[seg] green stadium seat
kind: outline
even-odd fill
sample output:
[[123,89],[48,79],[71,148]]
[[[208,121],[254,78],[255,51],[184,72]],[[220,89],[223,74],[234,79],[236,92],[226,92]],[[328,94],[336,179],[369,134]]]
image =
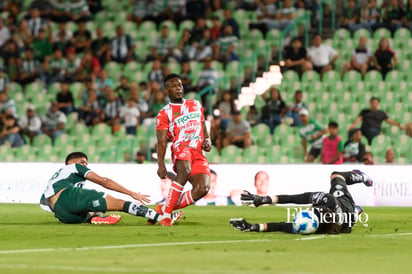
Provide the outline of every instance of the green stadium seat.
[[89,129],[84,123],[80,122],[77,122],[70,130],[70,135],[74,135],[87,134],[89,133]]
[[383,38],[387,38],[389,39],[391,38],[391,34],[389,30],[385,28],[380,28],[376,30],[375,29],[373,36],[374,41],[379,41]]
[[386,74],[385,81],[391,88],[397,85],[398,85],[399,82],[404,81],[406,80],[402,72],[401,72],[397,70],[393,70],[391,71],[390,71]]
[[265,140],[266,136],[271,135],[270,133],[270,129],[268,125],[261,123],[256,125],[251,129],[252,133],[252,136],[254,140],[259,146],[265,143]]
[[364,81],[369,88],[372,89],[379,81],[383,81],[383,79],[382,75],[379,71],[375,70],[370,70],[372,71],[367,72],[365,76]]
[[406,28],[399,28],[401,29],[397,29],[394,34],[394,42],[397,47],[405,48],[407,44],[406,43],[411,37],[411,32]]
[[279,42],[280,32],[278,29],[271,29],[273,30],[269,30],[266,35],[266,40],[267,44],[271,49],[271,56],[275,56],[278,52],[280,50],[279,46]]
[[231,145],[224,147],[221,151],[221,155],[220,159],[222,163],[235,163],[237,162],[239,157],[241,158],[242,156],[242,150],[236,146],[232,145]]
[[362,76],[361,73],[355,70],[350,70],[344,75],[343,80],[344,83],[360,82],[362,80]]
[[179,25],[179,29],[181,33],[184,29],[187,29],[192,30],[192,29],[194,26],[195,25],[194,21],[190,20],[186,20],[182,21]]
[[[124,66],[123,70],[123,74],[131,80],[133,79],[134,81],[133,77],[134,73],[141,70],[142,68],[141,64],[137,62],[129,62]],[[141,49],[142,48],[138,49],[141,50]]]
[[35,136],[33,140],[33,144],[32,144],[34,147],[41,148],[46,145],[52,145],[52,141],[50,137],[44,134],[39,135]]
[[337,71],[333,70],[331,70],[324,73],[322,79],[322,83],[329,85],[332,85],[337,82],[341,80],[341,76],[340,75]]
[[386,149],[392,146],[391,139],[389,136],[383,135],[381,134],[377,136],[372,140],[371,148],[374,150],[379,153],[383,151],[386,151]]
[[75,141],[75,136],[74,136],[67,134],[62,134],[56,138],[54,142],[54,146],[60,149],[61,148],[64,146],[70,145],[74,145]]
[[123,67],[120,63],[114,62],[109,62],[105,64],[104,68],[108,73],[109,77],[116,80],[120,77],[122,73]]
[[354,32],[353,36],[353,40],[355,40],[357,42],[361,36],[363,36],[369,39],[370,37],[371,39],[371,34],[368,29],[363,28],[361,29],[359,29]]
[[282,77],[282,84],[285,80],[285,82],[298,82],[300,80],[297,72],[293,70],[288,70],[282,74],[283,79]]
[[347,40],[351,39],[351,35],[349,31],[346,29],[341,28],[337,30],[333,33],[333,39],[334,43],[340,44],[347,41]]
[[12,82],[8,84],[8,91],[10,96],[11,96],[16,93],[23,92],[23,88],[22,87],[19,83],[15,82]]
[[304,83],[308,83],[318,81],[320,81],[320,77],[319,74],[315,71],[311,70],[306,72],[302,75],[302,79],[301,82]]
[[108,125],[104,123],[99,123],[91,128],[91,134],[98,137],[99,135],[110,134],[112,133],[112,128]]

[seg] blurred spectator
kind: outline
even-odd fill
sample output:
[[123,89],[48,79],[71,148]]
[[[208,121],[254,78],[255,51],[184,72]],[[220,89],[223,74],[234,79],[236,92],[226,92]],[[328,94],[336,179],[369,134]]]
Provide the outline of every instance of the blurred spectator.
[[149,110],[147,113],[147,117],[151,118],[155,118],[160,110],[165,106],[167,102],[166,99],[166,93],[161,90],[156,90],[154,93],[154,103],[150,105]]
[[370,152],[365,152],[363,159],[363,163],[366,165],[374,165],[373,156],[374,155]]
[[65,51],[70,45],[71,47],[71,42],[73,37],[73,33],[69,30],[67,30],[67,24],[63,22],[58,24],[58,28],[55,32],[54,30],[52,37],[53,37],[53,48],[59,48],[63,51]]
[[298,9],[305,9],[311,12],[311,25],[313,26],[317,24],[317,20],[319,8],[319,1],[309,0],[297,0],[294,5],[295,8]]
[[264,196],[268,195],[269,190],[270,186],[270,179],[269,174],[265,171],[260,171],[256,173],[254,179],[254,185],[256,189],[256,195],[259,195]]
[[28,26],[33,36],[37,36],[41,28],[45,28],[47,27],[47,23],[44,19],[40,17],[40,13],[39,9],[35,8],[33,8],[29,10],[29,15],[26,19],[28,24]]
[[199,18],[205,18],[207,14],[208,6],[205,0],[187,0],[186,3],[186,12],[188,19],[193,20],[195,20]]
[[271,23],[269,26],[270,29],[276,28],[281,30],[285,29],[288,25],[292,24],[294,20],[296,15],[296,11],[293,5],[292,0],[284,0],[283,3],[283,7],[282,7],[276,11],[275,16],[275,20],[271,21]]
[[92,19],[88,4],[86,0],[71,0],[69,5],[70,11],[71,20],[78,22],[84,22],[88,21]]
[[24,58],[18,62],[20,62],[20,72],[18,81],[24,87],[25,85],[34,81],[40,76],[41,65],[39,61],[34,59],[33,51],[31,48],[27,48],[24,54]]
[[293,119],[293,123],[292,126],[297,126],[301,125],[300,115],[299,114],[302,109],[307,109],[307,108],[306,104],[302,101],[303,99],[303,94],[301,90],[296,90],[294,95],[294,99],[292,103],[288,108],[287,106],[287,116],[292,118]]
[[8,61],[7,69],[6,72],[8,75],[10,82],[15,82],[19,79],[20,69],[18,65],[18,59],[14,57],[10,57]]
[[115,92],[119,98],[122,104],[124,104],[125,99],[130,89],[130,88],[127,76],[122,75],[120,78],[120,84],[115,88]]
[[286,49],[284,57],[285,61],[286,60],[285,64],[287,69],[296,71],[300,76],[305,72],[312,69],[312,67],[311,63],[307,61],[307,52],[305,48],[304,48],[300,39],[298,38],[294,38]]
[[156,22],[158,29],[162,21],[168,20],[168,16],[166,11],[169,3],[163,0],[151,0],[151,5],[149,11],[148,17],[147,19]]
[[115,88],[113,86],[113,80],[109,77],[108,72],[104,69],[102,69],[96,78],[95,83],[95,88],[97,89],[98,93],[98,95],[103,94],[104,94],[107,88],[111,89]]
[[3,47],[2,55],[5,67],[7,68],[9,65],[9,60],[12,59],[16,60],[16,59],[20,58],[20,53],[15,42],[13,40],[9,40],[6,44],[4,48]]
[[224,30],[225,26],[229,25],[232,27],[232,31],[233,35],[240,39],[239,27],[238,22],[234,19],[232,15],[232,11],[229,9],[225,9],[224,12],[224,18],[225,18],[222,23],[222,26]]
[[113,130],[114,132],[115,127],[118,125],[119,121],[119,116],[121,105],[121,103],[117,96],[115,92],[111,90],[110,89],[107,93],[107,101],[101,113],[101,121],[109,125]]
[[355,0],[347,0],[347,4],[345,8],[344,6],[342,12],[340,19],[340,27],[348,29],[353,34],[356,29],[360,19],[361,14],[361,10],[360,9],[356,4]]
[[13,40],[16,44],[19,50],[20,51],[24,50],[30,47],[33,41],[33,36],[28,26],[28,24],[26,20],[21,20],[16,31],[13,34],[12,38]]
[[58,48],[57,48],[53,50],[53,55],[52,57],[46,56],[46,57],[43,63],[43,74],[41,78],[42,78],[43,82],[49,85],[55,82],[60,82],[64,80],[65,76],[65,70],[67,66],[67,60],[63,57],[62,50]]
[[[1,91],[0,94],[0,118],[1,118],[7,115],[13,115],[11,116],[17,117],[17,113],[16,104],[14,100],[8,97],[8,92],[4,91]],[[0,78],[1,76],[1,69],[0,71]]]
[[36,114],[34,105],[29,105],[26,110],[26,114],[21,116],[19,121],[19,125],[22,131],[22,134],[29,137],[30,143],[31,145],[35,136],[42,134],[41,127],[42,123],[40,117]]
[[382,122],[384,121],[393,126],[398,126],[402,131],[403,127],[402,124],[391,119],[389,117],[386,112],[379,109],[380,101],[378,97],[372,97],[370,100],[370,107],[361,111],[356,119],[349,128],[350,130],[354,129],[359,122],[362,121],[361,130],[363,134],[367,139],[370,146],[373,138],[380,134],[381,130]]
[[250,23],[249,26],[250,29],[259,29],[263,34],[265,36],[268,30],[271,29],[272,22],[276,21],[275,20],[276,14],[276,6],[274,1],[270,0],[261,0],[263,1],[258,1],[256,2],[258,6],[257,13],[257,22]]
[[[128,93],[128,97],[132,99],[136,102],[136,106],[140,113],[140,116],[143,117],[149,110],[149,106],[147,102],[142,96],[142,95],[139,90],[138,84],[136,82],[132,81],[131,83],[130,81],[130,89]],[[153,100],[156,101],[156,99]]]
[[357,29],[364,28],[368,29],[371,35],[373,34],[373,30],[375,29],[375,23],[376,25],[379,21],[381,14],[380,15],[380,10],[377,6],[376,4],[376,0],[368,0],[368,2],[367,6],[363,10],[361,23],[356,26]]
[[211,136],[212,145],[216,147],[217,150],[220,154],[222,147],[223,149],[223,141],[225,137],[225,133],[226,129],[221,122],[221,119],[220,114],[216,113],[213,114],[213,119],[211,122],[210,136]]
[[88,79],[92,77],[96,77],[100,72],[101,68],[100,64],[97,58],[93,55],[91,51],[86,51],[83,56],[83,57],[80,62],[80,65],[77,71],[77,80],[79,81],[83,81]]
[[92,41],[91,48],[93,52],[94,56],[96,56],[98,59],[101,65],[104,65],[106,62],[106,60],[110,59],[110,53],[111,55],[110,48],[109,39],[105,36],[101,27],[97,27],[96,30],[96,38]]
[[34,38],[33,45],[34,55],[35,59],[41,62],[43,62],[46,56],[50,56],[52,53],[52,48],[51,39],[52,41],[51,35],[47,36],[46,37],[46,32],[44,28],[40,29],[38,35]]
[[376,50],[374,55],[372,59],[372,62],[377,70],[381,72],[381,73],[384,79],[386,75],[389,71],[390,71],[397,65],[398,61],[394,51],[389,47],[389,42],[387,38],[383,37],[380,41],[378,49]]
[[246,148],[252,145],[251,128],[250,124],[242,118],[240,111],[236,110],[232,114],[232,119],[230,120],[226,129],[226,135],[223,142],[224,146],[225,147],[229,145],[235,145],[241,148]]
[[255,0],[239,0],[241,1],[236,1],[237,6],[235,6],[239,9],[242,9],[248,11],[256,11],[257,9],[257,5]]
[[[197,92],[201,92],[200,91],[208,86],[212,86],[215,93],[216,92],[217,92],[218,81],[219,77],[218,73],[212,66],[212,60],[209,56],[204,59],[204,64],[203,69],[200,71],[199,75],[199,79],[197,83]],[[201,96],[203,106],[207,106],[207,93]]]
[[175,42],[171,36],[169,34],[169,30],[168,26],[165,25],[161,27],[160,36],[156,38],[152,45],[151,54],[147,57],[147,61],[149,61],[157,59],[161,61],[162,62],[166,62],[170,59],[168,58],[172,58],[176,59],[175,55],[174,57]]
[[345,142],[344,147],[343,158],[343,162],[348,163],[362,162],[365,152],[365,145],[361,142],[362,134],[360,128],[356,128],[358,129],[354,129],[351,138],[347,141]]
[[84,52],[85,49],[89,49],[91,45],[92,41],[92,36],[89,30],[86,29],[86,23],[82,21],[77,24],[77,29],[73,34],[71,41],[72,46],[75,48],[77,54],[80,53]]
[[262,115],[261,117],[261,121],[269,126],[272,135],[276,127],[280,124],[282,119],[285,118],[286,113],[287,109],[286,105],[279,91],[276,87],[272,87],[267,90],[261,95],[262,99],[266,102],[265,106],[261,110]]
[[14,147],[19,147],[24,145],[24,140],[22,136],[21,135],[21,130],[17,122],[16,118],[12,115],[6,115],[2,117],[0,134],[0,145],[8,144],[9,146]]
[[148,14],[148,8],[149,2],[146,0],[133,0],[129,2],[133,5],[133,12],[127,16],[127,20],[131,21],[137,24],[138,26],[144,21]]
[[168,0],[167,5],[165,12],[167,16],[167,19],[173,21],[177,25],[186,18],[186,1],[184,0]]
[[163,77],[164,79],[162,68],[162,64],[160,60],[156,59],[155,59],[152,64],[152,68],[148,75],[148,78],[147,78],[149,82],[155,81],[155,82],[159,83],[159,85],[163,86]]
[[252,106],[249,106],[249,109],[246,115],[246,120],[251,126],[252,127],[259,123],[260,119],[260,115],[258,111],[254,105],[250,105]]
[[192,60],[202,61],[203,60],[207,57],[212,57],[213,55],[213,45],[214,41],[211,37],[211,33],[209,29],[205,29],[207,30],[204,30],[202,38],[197,42],[193,43],[189,57]]
[[407,0],[406,9],[405,7],[403,18],[402,17],[403,26],[407,28],[412,32],[412,0]]
[[102,5],[101,0],[87,0],[87,3],[89,7],[90,12],[94,15],[95,14],[103,10],[103,9]]
[[190,43],[192,44],[196,42],[200,42],[204,34],[203,34],[206,29],[208,29],[207,24],[206,26],[206,21],[204,17],[201,17],[194,19],[196,21],[195,25],[191,31],[191,36]]
[[67,60],[67,66],[65,72],[65,81],[72,83],[76,81],[77,73],[80,66],[80,60],[76,58],[75,49],[73,48],[67,48],[66,52]]
[[389,148],[386,150],[385,157],[385,164],[391,164],[395,163],[395,153],[393,148]]
[[218,16],[214,16],[213,18],[212,16],[212,27],[210,29],[210,35],[213,40],[217,40],[221,34],[222,30],[222,22],[221,22],[219,17]]
[[[317,120],[309,119],[309,113],[307,109],[302,109],[299,113],[300,119],[302,123],[299,127],[299,134],[302,139],[302,144],[305,155],[305,162],[312,162],[318,157],[321,152],[323,141],[324,135],[328,130],[322,126]],[[311,147],[308,153],[307,149],[309,143]]]
[[228,91],[224,91],[222,96],[222,100],[219,102],[218,107],[218,108],[220,112],[220,116],[222,120],[223,126],[226,127],[231,118],[231,114],[236,110],[236,107],[233,100],[230,92]]
[[238,38],[232,34],[232,28],[230,25],[226,25],[224,28],[223,34],[217,41],[215,45],[214,52],[214,59],[220,61],[225,65],[228,63],[239,59],[236,53],[236,49],[238,42]]
[[[7,95],[9,79],[7,75],[7,74],[4,73],[4,67],[0,67],[0,94],[2,93],[6,94],[4,95],[7,99]],[[2,102],[0,99],[0,103]]]
[[59,111],[59,107],[57,102],[53,101],[55,102],[52,102],[50,108],[44,117],[42,122],[42,126],[41,129],[43,133],[49,136],[52,140],[52,142],[59,136],[64,133],[64,130],[65,124],[67,120],[66,116],[63,112]]
[[123,64],[132,61],[136,59],[134,52],[134,51],[136,47],[130,35],[124,33],[123,27],[119,24],[116,28],[116,35],[117,36],[112,39],[110,48],[111,54],[111,60],[116,62],[123,63]]
[[50,1],[52,5],[50,13],[50,19],[53,21],[58,23],[71,21],[72,19],[70,11],[70,5],[69,1],[63,0],[52,0]]
[[404,12],[401,6],[400,1],[396,0],[390,0],[388,5],[387,5],[383,8],[382,9],[382,20],[383,22],[379,24],[375,24],[375,29],[382,27],[389,29],[392,33],[393,36],[394,32],[402,26],[402,18],[404,14]]
[[[148,162],[147,160],[146,153],[144,151],[140,150],[136,153],[135,162],[138,164],[143,164]],[[167,190],[166,197],[167,197],[168,192]]]
[[4,25],[4,23],[3,19],[0,19],[0,50],[4,45],[11,37],[11,33],[7,26]]
[[64,81],[60,83],[60,92],[57,93],[56,97],[56,101],[58,104],[59,110],[65,114],[66,115],[68,115],[74,111],[74,100],[72,92],[69,90],[69,86],[68,82]]
[[337,51],[332,48],[326,44],[322,44],[322,37],[318,34],[314,36],[313,42],[313,46],[310,47],[307,52],[309,61],[311,61],[314,70],[322,75],[327,71],[333,70],[333,66],[336,61],[339,57]]
[[351,59],[350,63],[344,64],[343,72],[343,76],[345,74],[352,69],[360,72],[363,78],[367,72],[369,68],[369,65],[372,59],[372,53],[371,49],[367,46],[367,40],[365,36],[361,36],[359,39],[359,46],[353,50]]
[[328,125],[329,136],[326,136],[323,140],[322,150],[320,156],[320,161],[324,164],[343,164],[343,158],[344,144],[342,139],[338,133],[339,127],[337,122],[331,121]]
[[178,59],[182,61],[188,61],[194,58],[190,58],[190,52],[192,51],[191,49],[192,47],[190,43],[190,34],[191,36],[189,29],[185,28],[182,33],[182,36],[179,41],[175,50],[175,54]]
[[139,124],[140,113],[136,106],[136,101],[132,98],[128,98],[126,105],[125,105],[121,108],[119,117],[120,117],[122,121],[124,121],[125,126],[127,135],[136,135],[136,134]]
[[193,91],[194,88],[192,84],[193,84],[193,74],[192,74],[189,62],[183,62],[181,63],[181,67],[180,76],[182,81],[183,87],[186,93],[187,92]]
[[87,126],[93,126],[99,122],[100,115],[102,111],[98,101],[98,97],[95,90],[91,89],[87,89],[87,99],[79,109],[79,119],[83,120]]

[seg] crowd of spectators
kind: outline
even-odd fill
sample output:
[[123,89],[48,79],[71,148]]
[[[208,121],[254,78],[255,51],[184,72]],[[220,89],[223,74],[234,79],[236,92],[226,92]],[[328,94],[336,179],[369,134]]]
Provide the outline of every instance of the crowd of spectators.
[[[305,127],[309,120],[305,122],[307,105],[302,100],[303,91],[296,91],[293,102],[285,102],[282,98],[282,90],[271,88],[261,96],[265,106],[261,109],[251,106],[244,118],[234,104],[237,95],[219,88],[219,68],[225,68],[230,62],[239,60],[238,45],[242,39],[239,22],[233,17],[233,10],[240,9],[257,12],[257,21],[249,23],[249,30],[258,29],[265,35],[271,29],[283,29],[297,17],[297,9],[305,8],[312,11],[312,22],[316,21],[318,1],[299,0],[213,1],[194,0],[186,1],[131,1],[133,11],[125,19],[141,27],[147,21],[155,22],[157,31],[155,35],[149,34],[144,39],[152,39],[147,49],[139,48],[134,37],[127,32],[124,25],[116,23],[113,33],[96,24],[94,28],[87,27],[99,12],[106,12],[100,1],[72,0],[37,0],[32,2],[25,14],[20,1],[5,1],[0,8],[8,13],[7,18],[0,20],[0,68],[1,143],[7,142],[14,147],[33,141],[37,135],[47,134],[53,141],[65,132],[66,121],[72,113],[76,113],[80,122],[92,127],[100,123],[108,124],[114,132],[123,124],[126,134],[136,135],[141,124],[150,124],[168,99],[163,89],[163,79],[171,70],[169,64],[174,63],[173,72],[181,73],[186,93],[191,92],[197,93],[210,85],[217,98],[212,126],[215,131],[215,144],[219,149],[232,144],[245,148],[253,144],[250,128],[260,123],[268,124],[271,134],[282,123],[295,127]],[[340,21],[341,26],[354,31],[362,27],[373,30],[383,26],[393,31],[402,26],[408,27],[410,1],[403,7],[394,8],[394,1],[378,9],[375,2],[371,0],[362,14],[355,1],[349,1]],[[293,39],[285,53],[285,68],[296,71],[300,75],[310,70],[315,70],[321,75],[335,68],[339,55],[338,50],[322,42],[322,35],[315,35],[312,46],[305,50],[300,39]],[[384,37],[375,53],[369,48],[365,37],[361,37],[352,57],[343,69],[344,73],[354,69],[365,75],[367,71],[373,68],[381,71],[384,77],[397,64],[397,58]],[[58,83],[58,91],[47,109],[38,114],[37,106],[29,105],[22,112],[8,93],[8,85],[11,81],[20,84],[27,96],[26,86],[34,82],[39,82],[46,92]],[[105,67],[112,63],[123,65],[137,63],[144,67],[151,66],[141,83],[125,75],[111,75]],[[193,61],[201,63],[202,68],[195,77],[189,64]],[[71,90],[72,83],[83,83],[82,91],[75,95]],[[203,93],[201,100],[206,110],[211,103],[210,97]],[[179,27],[189,20],[193,21],[193,27]],[[176,29],[164,23],[167,19],[175,23]],[[327,130],[322,127],[320,136],[316,139],[323,137]],[[342,153],[343,158],[348,157],[353,160],[355,156]],[[401,14],[399,22],[395,20],[395,13]],[[386,116],[385,120],[392,124],[397,123]],[[28,137],[20,140],[13,136],[18,135]],[[314,158],[322,152],[316,151]],[[147,50],[143,55],[139,50]],[[307,139],[311,145],[313,140]]]

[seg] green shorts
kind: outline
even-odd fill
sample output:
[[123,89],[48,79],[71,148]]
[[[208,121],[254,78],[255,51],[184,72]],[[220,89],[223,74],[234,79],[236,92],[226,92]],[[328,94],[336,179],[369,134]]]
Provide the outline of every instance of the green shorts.
[[89,221],[90,216],[89,212],[107,212],[107,205],[106,201],[104,197],[105,193],[94,190],[75,187],[67,187],[61,194],[54,206],[55,217],[64,223],[81,223]]

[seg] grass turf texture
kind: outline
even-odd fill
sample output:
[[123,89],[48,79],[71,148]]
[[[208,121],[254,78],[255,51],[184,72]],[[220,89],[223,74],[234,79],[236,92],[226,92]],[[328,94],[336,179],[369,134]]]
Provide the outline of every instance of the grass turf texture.
[[[281,207],[263,207],[259,208],[235,207],[190,207],[184,210],[184,218],[175,227],[145,226],[145,219],[120,213],[123,218],[120,223],[112,226],[84,224],[76,225],[61,224],[53,216],[42,211],[37,205],[17,204],[0,204],[1,219],[0,226],[0,268],[2,273],[190,273],[408,273],[411,269],[412,239],[412,219],[411,208],[365,208],[369,216],[368,227],[356,226],[351,234],[332,236],[313,235],[305,236],[280,233],[250,233],[235,231],[227,222],[232,217],[245,217],[249,222],[281,221],[286,219],[286,209]],[[10,250],[23,250],[18,253],[10,253]]]

